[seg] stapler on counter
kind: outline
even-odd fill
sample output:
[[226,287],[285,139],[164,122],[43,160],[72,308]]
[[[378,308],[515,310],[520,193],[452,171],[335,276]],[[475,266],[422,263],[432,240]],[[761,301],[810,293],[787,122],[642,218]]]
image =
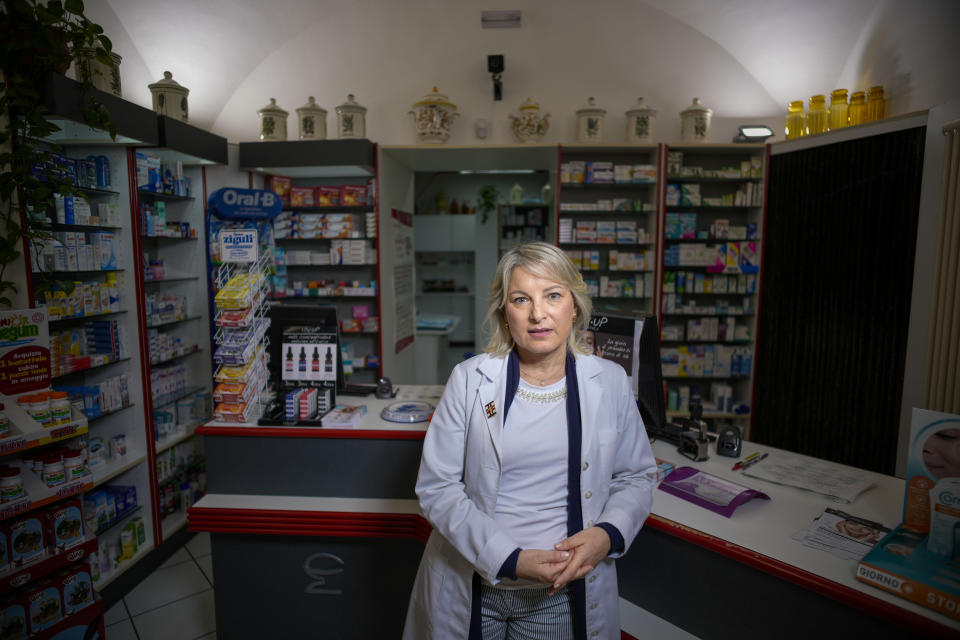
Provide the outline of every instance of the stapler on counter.
[[709,440],[707,436],[707,424],[702,418],[702,407],[700,403],[694,401],[690,406],[690,418],[681,418],[677,419],[687,428],[680,435],[680,444],[677,450],[680,454],[696,462],[708,460],[708,448]]

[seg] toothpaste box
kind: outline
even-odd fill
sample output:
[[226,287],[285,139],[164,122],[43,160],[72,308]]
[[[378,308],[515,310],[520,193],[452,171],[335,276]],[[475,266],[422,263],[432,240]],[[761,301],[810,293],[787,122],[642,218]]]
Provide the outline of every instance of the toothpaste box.
[[960,584],[955,578],[955,566],[960,557],[960,416],[913,408],[902,518],[902,523],[865,555],[858,564],[856,574],[857,579],[960,621]]

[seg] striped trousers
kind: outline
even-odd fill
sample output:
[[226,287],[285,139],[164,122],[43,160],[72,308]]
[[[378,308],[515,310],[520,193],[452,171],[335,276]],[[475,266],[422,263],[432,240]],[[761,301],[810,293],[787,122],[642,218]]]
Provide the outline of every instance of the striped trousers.
[[574,640],[571,595],[567,587],[552,595],[547,595],[549,587],[525,589],[499,589],[481,583],[482,640]]

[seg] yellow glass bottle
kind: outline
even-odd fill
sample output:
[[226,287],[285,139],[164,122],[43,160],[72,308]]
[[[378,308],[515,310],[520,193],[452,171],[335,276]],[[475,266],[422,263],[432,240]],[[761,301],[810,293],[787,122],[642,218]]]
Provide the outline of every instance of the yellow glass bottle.
[[862,124],[866,121],[866,99],[864,91],[858,91],[850,95],[850,100],[848,118],[848,122],[850,126]]
[[825,95],[818,94],[810,97],[808,111],[806,117],[806,135],[813,135],[825,132],[827,129],[827,114],[825,102]]
[[882,120],[885,116],[885,107],[883,87],[878,85],[870,88],[868,94],[866,112],[866,122],[870,122],[878,120]]
[[830,131],[846,127],[848,122],[848,114],[847,89],[836,89],[831,94],[831,100],[828,119],[828,127]]
[[791,139],[798,138],[804,135],[805,131],[805,127],[803,109],[803,100],[791,101],[788,106],[788,113],[786,117],[786,122],[785,133],[786,139]]

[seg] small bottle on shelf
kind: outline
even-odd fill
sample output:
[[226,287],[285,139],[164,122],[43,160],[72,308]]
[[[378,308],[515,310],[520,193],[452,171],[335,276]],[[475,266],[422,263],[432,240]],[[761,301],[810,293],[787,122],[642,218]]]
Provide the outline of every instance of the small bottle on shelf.
[[862,124],[866,121],[866,100],[864,92],[860,91],[851,93],[848,117],[848,122],[850,126]]
[[790,102],[788,108],[788,113],[786,117],[786,122],[785,133],[786,139],[793,139],[801,137],[805,134],[803,107],[803,101],[798,100]]
[[848,114],[849,106],[847,102],[847,89],[836,89],[831,94],[831,102],[829,110],[828,125],[829,130],[833,131],[847,126],[848,122]]
[[809,103],[809,108],[806,117],[806,135],[814,135],[826,132],[827,128],[827,115],[825,101],[825,96],[821,94],[811,96]]
[[885,117],[885,106],[883,86],[879,85],[870,88],[868,94],[866,112],[866,122],[881,120]]

